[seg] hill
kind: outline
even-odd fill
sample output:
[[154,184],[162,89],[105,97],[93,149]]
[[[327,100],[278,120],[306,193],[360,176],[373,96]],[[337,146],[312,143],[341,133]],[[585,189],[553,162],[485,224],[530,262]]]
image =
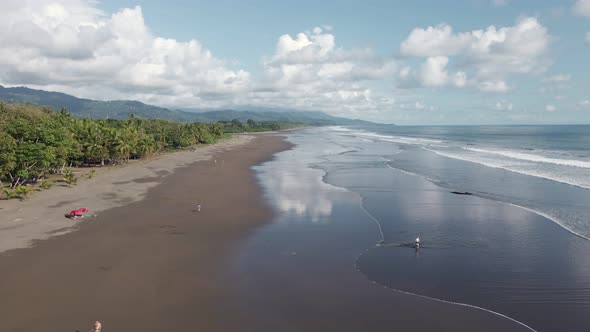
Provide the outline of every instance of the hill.
[[189,112],[154,106],[137,101],[125,100],[102,101],[80,98],[63,93],[32,89],[25,87],[19,87],[7,88],[0,85],[0,100],[16,103],[27,103],[50,107],[58,110],[64,108],[75,116],[82,118],[87,117],[97,119],[126,119],[131,114],[141,118],[161,119],[182,122],[204,122],[227,121],[235,119],[242,121],[249,119],[261,121],[296,122],[311,125],[335,125],[366,124],[370,122],[331,116],[322,112],[306,111],[282,111],[226,110],[199,112]]

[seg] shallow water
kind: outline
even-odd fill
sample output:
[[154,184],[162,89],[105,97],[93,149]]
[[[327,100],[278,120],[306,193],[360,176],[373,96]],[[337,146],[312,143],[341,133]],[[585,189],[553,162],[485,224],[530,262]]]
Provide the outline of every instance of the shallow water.
[[[342,130],[321,128],[302,131],[288,135],[297,148],[278,155],[276,159],[257,168],[260,181],[271,204],[278,213],[274,223],[262,228],[248,240],[232,268],[240,278],[235,285],[249,302],[267,306],[276,315],[285,315],[284,319],[296,319],[285,311],[295,296],[298,311],[316,310],[325,302],[342,311],[360,312],[358,319],[383,320],[381,328],[389,326],[383,322],[401,320],[383,316],[392,308],[399,308],[399,299],[393,299],[391,290],[366,288],[366,278],[388,288],[442,300],[476,306],[508,317],[504,318],[482,310],[476,324],[478,330],[528,330],[520,322],[537,331],[586,331],[590,325],[590,261],[584,258],[590,250],[590,242],[573,234],[554,222],[515,205],[514,198],[522,199],[522,203],[579,215],[585,213],[583,189],[548,180],[442,156],[411,144],[376,139]],[[459,310],[449,317],[461,322],[478,310],[444,304],[444,310]],[[401,301],[421,301],[419,307],[407,308],[405,315],[414,315],[417,308],[424,311],[431,301],[408,295]],[[436,318],[423,313],[423,318],[406,316],[409,326],[436,322]],[[314,295],[341,298],[337,306],[334,301],[318,300],[315,306],[304,299]],[[419,252],[409,245],[417,234],[423,240]],[[344,330],[355,330],[354,319],[347,317]],[[454,195],[451,190],[474,191],[477,195]],[[452,181],[453,177],[464,181],[460,187]],[[322,322],[322,315],[313,315],[317,322]],[[333,316],[327,314],[324,319],[329,322]],[[507,324],[501,328],[492,324]]]

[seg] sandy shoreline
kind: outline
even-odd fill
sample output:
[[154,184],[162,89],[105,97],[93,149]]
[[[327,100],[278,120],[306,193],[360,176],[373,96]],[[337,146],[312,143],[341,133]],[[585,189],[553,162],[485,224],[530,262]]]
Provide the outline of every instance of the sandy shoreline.
[[163,154],[152,159],[139,161],[126,165],[121,166],[98,168],[96,176],[90,179],[80,179],[79,184],[70,188],[56,185],[50,190],[38,192],[25,201],[11,200],[0,201],[0,253],[12,249],[25,248],[33,245],[36,240],[42,240],[57,235],[64,234],[76,228],[78,222],[64,218],[64,213],[76,208],[87,207],[93,212],[97,212],[135,202],[144,198],[148,190],[159,184],[164,178],[176,169],[198,161],[208,160],[223,151],[247,144],[255,135],[237,135],[231,138],[212,145],[202,145],[194,149]]
[[[3,314],[0,331],[85,331],[95,319],[100,319],[106,331],[157,331],[187,330],[218,331],[216,324],[226,319],[220,305],[228,296],[220,279],[224,255],[251,229],[270,220],[272,212],[264,202],[254,173],[249,167],[270,159],[275,152],[288,149],[291,145],[278,137],[260,135],[238,145],[234,141],[232,149],[208,151],[218,159],[217,165],[210,159],[177,169],[146,192],[144,199],[104,211],[93,221],[84,223],[77,231],[38,242],[34,248],[8,251],[0,256],[0,273],[4,281],[0,285],[0,310]],[[193,211],[197,199],[203,204],[201,212]]]

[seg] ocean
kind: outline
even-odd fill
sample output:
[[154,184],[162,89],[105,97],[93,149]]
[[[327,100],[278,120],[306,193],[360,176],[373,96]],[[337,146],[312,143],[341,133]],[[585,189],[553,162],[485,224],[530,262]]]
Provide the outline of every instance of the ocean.
[[[344,131],[351,130],[357,137],[366,138],[399,144],[415,151],[402,154],[390,162],[390,166],[423,176],[439,186],[456,189],[458,191],[471,191],[479,196],[520,206],[534,211],[556,222],[567,230],[586,238],[590,238],[590,163],[590,126],[459,126],[413,127],[382,126],[349,128],[335,128]],[[455,160],[468,162],[497,170],[485,172],[493,186],[476,178],[480,174],[467,174],[454,171],[452,162],[444,169],[432,169],[422,158],[429,158],[432,153]],[[559,199],[547,192],[561,192]],[[405,156],[414,153],[416,156]]]
[[[276,306],[279,298],[300,298],[298,316],[308,313],[328,328],[357,331],[356,321],[380,321],[374,328],[384,328],[405,322],[422,309],[433,313],[409,322],[417,330],[469,330],[468,325],[480,331],[586,331],[590,326],[590,248],[590,142],[590,126],[473,126],[407,127],[379,126],[309,128],[287,134],[287,139],[295,145],[294,149],[277,154],[273,160],[257,167],[258,178],[269,202],[276,212],[274,222],[259,229],[247,240],[231,267],[236,278],[233,283],[248,301],[244,306],[255,306],[287,319],[288,314]],[[343,305],[338,324],[330,325],[323,307]],[[436,304],[452,311],[439,318],[442,309],[425,309]],[[420,236],[422,245],[418,251],[413,246],[415,236]],[[454,320],[462,323],[461,328],[451,327]],[[307,304],[304,294],[313,299]],[[391,316],[391,309],[401,314]],[[465,319],[479,314],[477,319]]]

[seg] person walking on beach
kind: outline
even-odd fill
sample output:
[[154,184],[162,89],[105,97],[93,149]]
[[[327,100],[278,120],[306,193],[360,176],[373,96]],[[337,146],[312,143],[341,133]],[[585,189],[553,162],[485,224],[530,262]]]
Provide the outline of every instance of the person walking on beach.
[[94,324],[92,329],[91,332],[101,332],[102,328],[102,326],[101,322],[97,320]]
[[202,211],[201,210],[201,204],[199,203],[197,203],[196,210],[198,212]]

